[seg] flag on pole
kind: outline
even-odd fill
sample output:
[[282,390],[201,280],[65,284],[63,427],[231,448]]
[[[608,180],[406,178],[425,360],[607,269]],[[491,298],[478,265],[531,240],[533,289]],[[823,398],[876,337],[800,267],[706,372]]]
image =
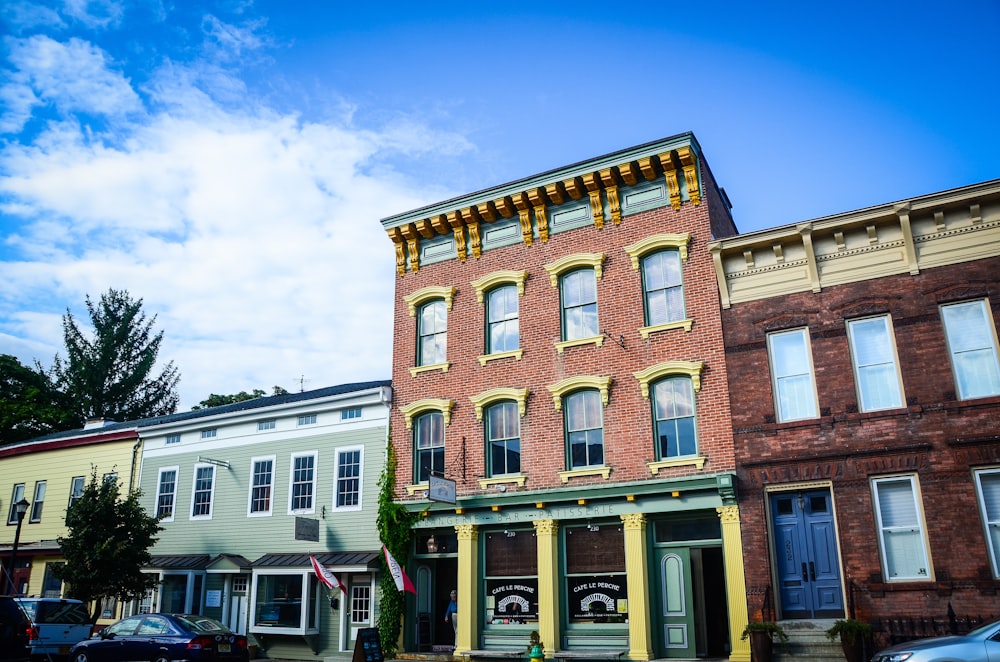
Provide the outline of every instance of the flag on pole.
[[416,590],[412,582],[383,543],[383,549],[387,565],[397,587],[397,590],[410,592],[416,595]]
[[318,561],[315,556],[310,555],[310,559],[315,573],[319,579],[319,581],[331,589],[339,588],[346,596],[347,590],[335,574]]

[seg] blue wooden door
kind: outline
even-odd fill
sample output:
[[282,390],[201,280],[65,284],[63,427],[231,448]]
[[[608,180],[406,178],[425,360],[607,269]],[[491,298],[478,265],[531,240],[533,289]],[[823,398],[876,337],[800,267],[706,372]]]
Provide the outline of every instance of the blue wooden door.
[[774,531],[776,572],[779,588],[781,619],[806,618],[834,618],[844,616],[843,594],[830,491],[823,489],[798,492],[785,492],[772,495],[771,500],[772,519]]

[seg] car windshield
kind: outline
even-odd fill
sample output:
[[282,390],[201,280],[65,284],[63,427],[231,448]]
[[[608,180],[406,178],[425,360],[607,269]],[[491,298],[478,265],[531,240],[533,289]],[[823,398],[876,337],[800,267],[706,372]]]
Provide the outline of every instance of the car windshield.
[[191,615],[175,616],[180,623],[190,631],[199,632],[229,632],[228,628],[217,621],[213,619],[205,617]]

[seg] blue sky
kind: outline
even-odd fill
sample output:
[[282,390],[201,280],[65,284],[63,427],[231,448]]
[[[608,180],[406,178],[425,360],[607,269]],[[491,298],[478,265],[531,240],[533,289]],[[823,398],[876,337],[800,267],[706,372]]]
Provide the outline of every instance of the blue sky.
[[694,3],[520,2],[372,3],[304,1],[6,0],[0,14],[0,352],[48,364],[62,346],[61,316],[68,308],[85,319],[84,298],[116,287],[140,298],[166,334],[160,355],[180,367],[182,410],[213,394],[279,386],[294,390],[390,376],[394,253],[378,222],[382,217],[684,131],[694,131],[744,233],[1000,177],[1000,94],[998,90],[1000,2],[984,0],[923,8],[919,3]]

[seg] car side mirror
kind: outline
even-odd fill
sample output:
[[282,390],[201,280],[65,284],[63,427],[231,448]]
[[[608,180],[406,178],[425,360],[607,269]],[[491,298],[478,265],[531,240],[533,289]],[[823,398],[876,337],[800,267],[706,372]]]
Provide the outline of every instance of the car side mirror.
[[98,634],[98,637],[104,640],[114,639],[115,637],[115,633],[111,632],[102,632]]

